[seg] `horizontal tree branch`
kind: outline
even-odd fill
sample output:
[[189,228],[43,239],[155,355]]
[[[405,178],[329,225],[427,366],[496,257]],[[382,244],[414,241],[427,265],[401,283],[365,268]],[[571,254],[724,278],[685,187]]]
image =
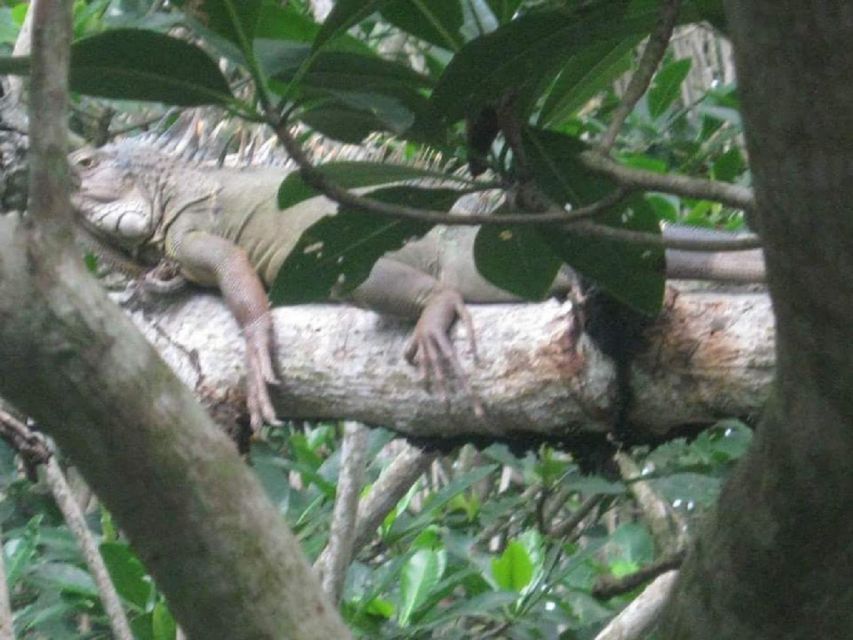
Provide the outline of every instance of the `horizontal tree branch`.
[[[310,305],[277,309],[273,311],[280,385],[272,389],[281,418],[353,419],[390,428],[411,436],[429,438],[479,437],[494,440],[533,434],[543,437],[564,438],[609,430],[612,420],[613,368],[585,336],[575,339],[577,318],[571,304],[551,301],[538,304],[479,305],[471,308],[479,345],[479,364],[472,362],[462,327],[455,327],[453,337],[473,388],[485,406],[486,418],[478,419],[460,385],[453,385],[448,399],[429,392],[402,355],[411,327],[407,323],[344,305]],[[768,390],[774,366],[773,323],[768,296],[745,288],[717,291],[703,287],[670,291],[667,310],[650,333],[651,346],[633,367],[636,398],[632,421],[640,428],[659,435],[684,424],[709,423],[724,417],[749,415],[759,410]],[[209,405],[232,413],[242,409],[243,342],[232,318],[218,297],[198,292],[131,317],[186,383]]]

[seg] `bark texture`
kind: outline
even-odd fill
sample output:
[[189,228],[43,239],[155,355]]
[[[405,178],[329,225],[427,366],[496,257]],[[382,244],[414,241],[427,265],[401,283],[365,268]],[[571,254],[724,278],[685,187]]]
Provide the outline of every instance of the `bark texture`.
[[[612,424],[613,368],[603,355],[572,330],[578,322],[571,304],[552,301],[539,304],[481,305],[471,307],[479,346],[479,362],[472,361],[462,328],[454,329],[454,339],[472,387],[484,404],[488,418],[478,420],[460,384],[452,384],[448,400],[426,390],[415,369],[401,357],[412,326],[375,313],[341,305],[285,307],[274,311],[278,372],[283,384],[272,389],[281,418],[355,419],[418,437],[447,438],[471,435],[498,438],[530,433],[558,437],[610,430]],[[632,419],[637,428],[659,435],[686,424],[706,424],[731,415],[747,416],[757,412],[765,400],[774,369],[772,312],[767,294],[748,288],[713,289],[705,286],[670,290],[666,311],[650,333],[650,347],[634,364],[635,404]],[[243,343],[235,323],[218,296],[196,293],[131,317],[180,376],[209,405],[225,409],[216,415],[232,415],[242,409]]]
[[751,450],[730,479],[716,509],[684,565],[660,637],[682,640],[727,639],[736,640],[846,638],[853,634],[853,546],[853,517],[849,508],[853,501],[853,394],[849,391],[853,373],[853,218],[848,211],[853,200],[853,48],[853,4],[845,0],[802,2],[791,0],[729,0],[726,4],[735,51],[758,208],[750,225],[762,235],[777,326],[777,381]]
[[48,429],[108,507],[169,600],[170,608],[190,637],[233,640],[347,638],[349,633],[326,600],[296,541],[250,471],[184,387],[86,272],[70,241],[66,131],[67,72],[71,26],[71,1],[41,0],[34,5],[31,101],[30,217],[0,216],[0,393]]

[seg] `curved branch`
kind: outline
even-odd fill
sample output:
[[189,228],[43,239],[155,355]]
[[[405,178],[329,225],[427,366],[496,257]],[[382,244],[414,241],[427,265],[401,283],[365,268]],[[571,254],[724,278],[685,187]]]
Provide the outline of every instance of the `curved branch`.
[[685,176],[655,173],[651,171],[629,168],[618,163],[593,151],[587,151],[580,154],[580,158],[587,167],[593,171],[606,175],[628,190],[651,190],[694,198],[712,200],[737,209],[750,210],[754,208],[755,204],[752,190],[746,187]]
[[619,131],[626,118],[630,114],[637,102],[647,90],[652,79],[665,53],[675,25],[680,5],[680,0],[669,0],[663,3],[658,22],[647,43],[637,68],[631,79],[619,105],[615,111],[611,123],[600,141],[598,152],[602,155],[607,155],[614,144]]

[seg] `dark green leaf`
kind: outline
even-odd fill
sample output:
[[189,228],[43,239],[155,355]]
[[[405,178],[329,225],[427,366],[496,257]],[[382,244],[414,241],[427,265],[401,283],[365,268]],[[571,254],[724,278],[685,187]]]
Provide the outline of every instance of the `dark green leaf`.
[[[303,85],[321,89],[334,90],[368,91],[403,87],[416,89],[430,86],[431,80],[403,65],[374,56],[330,51],[317,54],[312,60],[301,81]],[[262,59],[269,61],[263,67],[270,76],[283,81],[290,81],[311,52],[306,48],[297,49],[297,43],[290,41],[265,40],[258,42],[258,46],[267,50]],[[285,48],[284,54],[279,57],[277,66],[269,63],[275,60],[273,52],[276,46]]]
[[521,3],[521,0],[487,0],[488,4],[499,23],[503,24],[508,22],[511,20]]
[[[664,287],[664,262],[663,251],[610,240],[576,235],[565,229],[550,227],[541,231],[543,238],[553,251],[571,267],[592,280],[616,298],[642,312],[651,315],[657,314],[662,303]],[[529,129],[524,132],[524,145],[537,182],[553,200],[578,207],[597,201],[611,192],[614,187],[608,179],[593,174],[578,160],[578,155],[587,148],[581,141],[565,135],[547,131]],[[659,234],[660,230],[654,211],[641,196],[635,196],[624,204],[598,215],[596,222],[610,226],[632,230]]]
[[344,32],[352,26],[369,16],[380,8],[388,0],[338,0],[324,22],[314,42],[314,50],[319,49],[329,40]]
[[[422,178],[449,179],[446,175],[439,172],[412,166],[395,165],[375,162],[341,161],[320,165],[316,168],[337,185],[349,189],[380,185],[407,180]],[[292,172],[283,180],[278,192],[278,208],[286,209],[304,200],[317,196],[319,194],[304,182],[299,172]]]
[[592,46],[577,53],[567,60],[546,99],[538,121],[544,126],[556,125],[573,114],[600,91],[611,84],[620,75],[630,68],[631,58],[630,53],[640,38],[635,36],[621,40],[616,40]]
[[0,74],[9,75],[29,75],[30,61],[29,56],[17,56],[13,57],[3,56],[0,59]]
[[680,92],[681,85],[691,68],[692,61],[689,57],[671,63],[659,70],[655,76],[648,95],[649,112],[653,118],[657,118],[667,110],[678,96]]
[[563,261],[556,256],[537,230],[529,225],[506,226],[492,225],[485,225],[478,231],[474,245],[474,257],[478,271],[487,279],[500,288],[527,300],[541,300],[546,297]]
[[121,597],[141,611],[145,610],[152,593],[152,582],[146,578],[146,571],[141,563],[125,543],[110,543],[100,544],[100,551],[117,591]]
[[401,29],[427,42],[446,49],[458,50],[463,42],[459,30],[465,20],[459,0],[430,0],[426,2],[419,0],[390,0],[382,4],[381,13],[384,18]]
[[716,180],[727,182],[732,182],[742,174],[746,170],[747,166],[746,162],[739,148],[733,147],[715,160],[712,166],[712,177]]
[[[328,137],[350,144],[359,144],[372,132],[386,129],[386,122],[376,114],[372,113],[368,110],[357,109],[347,105],[333,102],[312,109],[303,113],[301,119],[306,125]],[[411,123],[413,117],[409,114],[410,118],[407,122]],[[403,113],[402,109],[397,113]],[[383,114],[389,118],[389,114]]]
[[261,0],[204,0],[200,3],[193,3],[192,14],[211,30],[233,43],[244,53],[250,50],[262,4]]
[[[333,291],[343,294],[353,290],[367,278],[375,262],[387,252],[399,249],[409,240],[426,234],[433,225],[418,221],[389,218],[361,211],[341,210],[338,214],[324,218],[304,232],[299,241],[282,266],[270,293],[270,297],[274,304],[296,304],[329,298]],[[390,203],[448,211],[460,196],[456,189],[430,189],[402,186],[376,190],[370,194],[371,198]]]
[[87,572],[72,564],[57,562],[42,562],[29,574],[28,579],[39,588],[57,590],[94,599],[98,597],[98,591],[91,577]]
[[[454,122],[513,91],[522,97],[522,103],[533,104],[533,100],[523,99],[525,92],[535,91],[543,86],[543,80],[552,77],[570,57],[587,48],[635,36],[645,36],[653,27],[659,14],[659,3],[655,0],[614,0],[591,5],[585,3],[572,9],[532,12],[514,20],[495,31],[470,42],[450,61],[432,97],[436,111],[447,121]],[[698,19],[693,1],[683,3],[678,20],[685,22]]]
[[529,584],[533,574],[533,564],[525,547],[519,541],[515,540],[509,543],[501,556],[492,560],[492,573],[497,583],[502,589],[520,592]]
[[183,106],[192,106],[206,104],[227,104],[232,98],[228,84],[215,62],[197,47],[181,40],[153,32],[133,29],[118,29],[80,40],[72,45],[71,57],[70,82],[72,90],[89,95],[118,99],[158,101]]
[[177,628],[176,622],[170,612],[165,602],[158,602],[155,606],[152,612],[152,627],[154,640],[174,640],[176,636]]
[[441,577],[441,564],[439,552],[421,548],[405,564],[401,573],[400,586],[400,592],[401,602],[398,617],[399,624],[404,627],[408,625],[415,610],[425,602]]

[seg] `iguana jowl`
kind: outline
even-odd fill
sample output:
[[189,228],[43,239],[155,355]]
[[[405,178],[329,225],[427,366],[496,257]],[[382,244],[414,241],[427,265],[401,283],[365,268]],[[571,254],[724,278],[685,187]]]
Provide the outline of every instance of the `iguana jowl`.
[[[223,169],[189,164],[146,145],[124,142],[97,149],[82,149],[69,157],[79,185],[72,199],[84,225],[103,242],[119,248],[142,264],[156,265],[165,258],[179,265],[181,275],[196,284],[218,287],[246,337],[247,401],[252,428],[277,421],[266,385],[275,382],[271,356],[271,325],[266,292],[303,231],[321,218],[334,213],[337,204],[321,196],[305,201],[284,211],[277,210],[276,195],[283,176],[280,169],[267,168]],[[487,282],[477,271],[473,257],[474,227],[436,227],[429,234],[378,260],[366,281],[346,297],[353,302],[383,312],[418,319],[405,356],[443,388],[446,365],[465,380],[447,332],[458,317],[466,324],[473,343],[473,329],[464,302],[506,302],[518,299]],[[763,280],[761,256],[755,252],[721,254],[668,253],[667,276],[748,281]],[[564,275],[555,281],[552,293],[559,293],[571,284]],[[675,229],[664,232],[683,235],[686,231]]]

